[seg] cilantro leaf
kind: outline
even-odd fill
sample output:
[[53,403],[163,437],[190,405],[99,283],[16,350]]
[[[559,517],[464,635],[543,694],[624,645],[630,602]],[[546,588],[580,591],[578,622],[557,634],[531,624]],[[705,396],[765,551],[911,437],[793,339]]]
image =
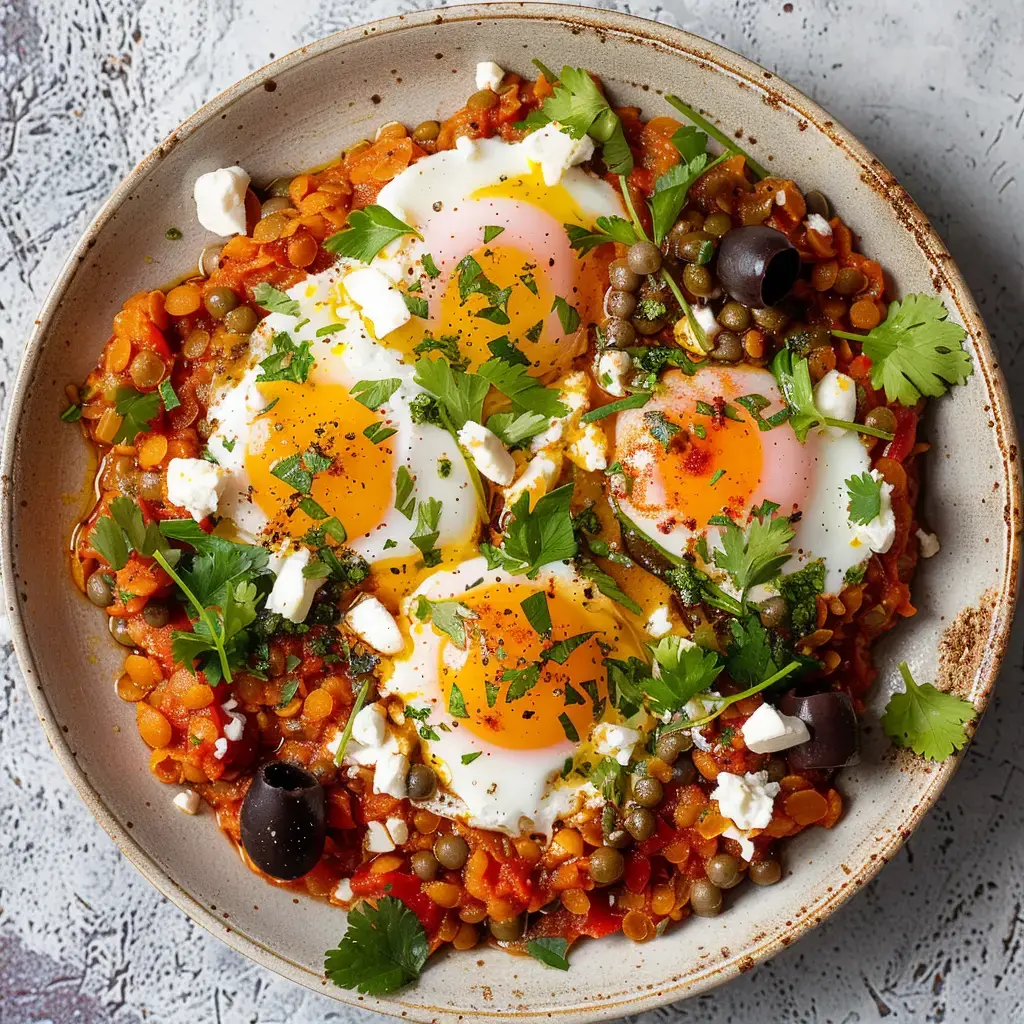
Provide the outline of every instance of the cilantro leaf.
[[531,362],[516,345],[506,336],[502,336],[488,343],[488,348],[494,357],[511,364],[529,366]]
[[883,478],[876,479],[869,471],[846,479],[845,484],[849,498],[849,519],[851,523],[866,525],[881,515]]
[[[735,139],[730,137],[719,129],[694,109],[672,94],[665,96],[666,101],[686,117],[691,122],[725,148],[727,153],[744,156],[747,165],[759,180],[769,176],[767,169],[748,154],[736,143]],[[672,138],[674,145],[680,134],[678,130]],[[685,147],[685,141],[680,139]]]
[[298,301],[290,298],[282,291],[265,282],[261,282],[253,289],[253,299],[260,306],[270,311],[296,317],[300,316],[300,305]]
[[533,629],[541,636],[549,636],[552,628],[552,622],[548,605],[546,592],[539,591],[526,598],[520,603],[523,612]]
[[725,570],[730,576],[734,585],[744,596],[753,587],[777,578],[782,567],[790,558],[789,544],[795,534],[787,518],[760,518],[754,517],[744,531],[730,518],[722,525],[721,546],[713,551],[713,560],[716,567]]
[[817,596],[824,591],[825,567],[823,560],[817,560],[808,564],[798,571],[781,577],[778,582],[780,594],[785,598],[788,608],[791,626],[795,637],[803,637],[817,628]]
[[96,522],[91,532],[90,541],[91,547],[107,561],[111,568],[116,571],[122,569],[127,563],[129,556],[129,546],[123,530],[108,516],[101,516]]
[[607,671],[609,697],[613,705],[628,719],[642,708],[652,677],[650,667],[646,661],[632,656],[625,661],[607,658],[603,661]]
[[[600,592],[636,615],[642,615],[642,609],[639,604],[626,594],[612,576],[604,571],[595,563],[587,559],[578,559],[577,568],[580,574],[594,583]],[[590,541],[591,549],[595,547],[594,541]]]
[[385,995],[418,978],[429,955],[429,946],[424,929],[415,914],[404,903],[389,895],[379,898],[376,908],[365,904],[349,912],[346,934],[337,948],[325,954],[325,973],[327,978],[339,987],[356,990],[371,996]]
[[569,507],[573,489],[573,484],[567,484],[541,497],[531,511],[529,505],[529,493],[522,494],[513,505],[511,511],[512,518],[506,529],[502,547],[498,553],[503,568],[516,575],[523,574],[535,579],[540,567],[551,562],[572,558],[578,551]]
[[273,336],[271,354],[259,363],[261,371],[255,382],[286,381],[300,384],[305,382],[315,361],[312,352],[312,343],[307,340],[296,346],[288,333],[278,332]]
[[656,715],[679,710],[694,696],[709,689],[720,674],[722,665],[717,655],[685,641],[682,637],[671,635],[663,637],[656,645],[651,645],[651,651],[659,671],[645,682],[648,708]]
[[335,254],[369,263],[386,246],[396,239],[407,234],[419,235],[414,228],[400,220],[383,206],[371,204],[358,210],[351,210],[348,215],[348,226],[327,238],[323,243],[324,248]]
[[420,621],[430,620],[435,628],[449,636],[456,646],[463,650],[466,646],[467,638],[466,621],[478,618],[477,613],[457,600],[431,601],[421,595],[417,599],[415,614]]
[[922,396],[939,397],[953,385],[964,383],[973,372],[972,356],[961,345],[967,334],[963,327],[948,319],[949,311],[938,297],[914,292],[900,302],[891,302],[886,319],[865,335],[833,330],[836,336],[862,342],[864,354],[872,360],[871,383],[877,389],[884,389],[888,401],[896,401],[905,406],[913,406]]
[[950,693],[939,690],[930,683],[916,684],[906,662],[900,662],[899,669],[905,685],[905,691],[891,696],[881,720],[884,729],[897,745],[910,748],[916,753],[932,761],[942,761],[955,751],[959,750],[967,743],[967,735],[963,725],[977,716],[973,704]]
[[158,392],[142,393],[131,387],[117,388],[115,396],[115,410],[122,418],[122,422],[113,439],[114,444],[132,444],[139,433],[150,433],[149,422],[160,413],[160,397]]
[[731,640],[726,653],[725,668],[731,678],[738,684],[748,687],[755,685],[775,672],[777,668],[768,632],[762,624],[757,613],[729,620]]
[[626,789],[626,774],[624,766],[620,765],[614,757],[604,756],[591,770],[588,781],[601,793],[605,800],[617,805],[621,805],[625,797]]
[[377,380],[361,380],[352,385],[351,394],[354,398],[368,409],[377,410],[387,402],[401,386],[401,380],[397,378],[386,378]]
[[527,952],[534,958],[548,966],[564,971],[570,968],[565,956],[568,946],[568,941],[564,938],[542,937],[527,941]]
[[403,300],[410,314],[421,319],[429,319],[429,305],[427,299],[419,295],[411,294],[412,288],[402,294]]
[[479,376],[509,398],[522,410],[537,413],[547,417],[558,417],[566,415],[569,410],[559,399],[559,393],[553,389],[544,387],[537,379],[529,375],[527,367],[520,365],[513,365],[501,359],[490,359],[480,366],[478,372]]
[[429,278],[434,279],[440,276],[441,272],[437,266],[431,254],[427,253],[421,257],[421,262],[425,272]]
[[423,340],[416,345],[413,351],[418,355],[436,351],[444,355],[454,370],[465,370],[469,362],[468,358],[463,356],[459,348],[459,338],[455,335],[443,335],[438,338],[433,337],[429,332],[425,332]]

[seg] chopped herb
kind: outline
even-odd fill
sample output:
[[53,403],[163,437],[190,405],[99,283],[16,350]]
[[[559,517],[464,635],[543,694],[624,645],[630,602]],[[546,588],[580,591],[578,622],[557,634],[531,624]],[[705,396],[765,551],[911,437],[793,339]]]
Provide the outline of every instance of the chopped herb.
[[461,763],[464,765],[469,765],[477,759],[483,754],[483,751],[477,751],[461,755]]
[[369,205],[361,209],[349,211],[346,228],[328,237],[323,243],[324,248],[335,254],[369,263],[387,245],[406,234],[420,235],[412,227],[400,220],[380,205]]
[[558,720],[562,727],[566,738],[571,742],[578,743],[580,738],[578,732],[568,714],[563,712],[558,715]]
[[448,711],[453,717],[463,719],[469,718],[463,694],[457,684],[453,682],[449,696],[448,703]]
[[468,365],[469,359],[463,356],[459,348],[459,337],[455,335],[443,335],[438,338],[427,332],[422,341],[415,346],[414,353],[418,355],[435,351],[441,353],[448,361],[453,370],[464,371]]
[[382,422],[375,422],[364,428],[363,433],[373,444],[378,445],[390,437],[397,433],[397,429],[385,426]]
[[646,428],[653,438],[661,444],[667,452],[673,437],[681,432],[681,427],[669,421],[662,411],[650,411],[643,414]]
[[530,365],[530,361],[512,341],[505,335],[488,343],[488,348],[494,357],[514,365],[518,364],[526,366]]
[[440,553],[434,546],[439,536],[438,526],[442,508],[442,502],[434,498],[430,498],[426,501],[420,501],[417,506],[416,513],[416,527],[410,538],[413,543],[422,553],[424,564],[429,567],[436,565],[440,562]]
[[705,118],[693,108],[684,103],[676,96],[670,94],[665,97],[667,101],[695,125],[709,136],[713,138],[731,154],[742,155],[745,159],[747,164],[759,180],[769,176],[768,170],[755,160],[740,147],[736,142]]
[[343,330],[345,329],[346,325],[345,323],[332,323],[319,328],[315,332],[315,337],[324,337]]
[[177,395],[169,378],[165,378],[159,385],[157,389],[159,393],[163,403],[165,411],[170,412],[172,409],[180,407],[181,403]]
[[411,289],[401,294],[408,311],[414,316],[423,319],[429,319],[429,305],[427,299],[419,295],[410,294]]
[[581,422],[586,423],[594,422],[612,415],[624,410],[641,408],[647,404],[653,396],[652,392],[643,391],[629,396],[589,411],[581,417]]
[[300,305],[297,300],[289,298],[285,293],[265,282],[261,282],[254,287],[253,298],[256,303],[269,311],[295,317],[300,316]]
[[401,386],[401,380],[397,378],[387,378],[378,380],[361,380],[356,382],[351,389],[352,396],[368,409],[377,410],[387,402]]
[[467,638],[466,621],[476,619],[478,614],[457,600],[445,600],[433,602],[420,595],[417,599],[415,614],[420,621],[430,620],[435,628],[449,636],[455,645],[461,649],[466,648]]
[[543,320],[541,320],[525,331],[524,334],[525,338],[532,343],[536,343],[540,338],[543,331]]
[[429,278],[434,279],[440,276],[441,272],[437,266],[431,254],[427,253],[421,257],[421,262],[423,267]]
[[485,244],[491,241],[505,230],[505,228],[501,226],[490,225],[484,227],[483,236],[483,240]]
[[62,421],[67,423],[80,421],[82,413],[82,406],[79,404],[72,404],[65,409],[59,416]]
[[595,231],[579,225],[567,224],[563,225],[570,240],[570,247],[581,256],[598,246],[603,244],[616,243],[631,245],[637,241],[637,234],[632,224],[620,216],[602,217],[597,218]]
[[438,458],[438,476],[442,479],[447,479],[451,474],[453,466],[451,460],[444,457]]
[[522,610],[533,629],[541,636],[549,636],[553,627],[545,591],[539,591],[526,598],[521,602]]
[[807,635],[817,628],[817,596],[824,592],[825,570],[824,562],[817,559],[796,572],[780,577],[778,584],[781,596],[786,600],[791,625],[794,637],[798,638]]
[[284,332],[278,332],[273,336],[271,354],[259,363],[261,373],[256,377],[256,382],[287,381],[300,384],[305,382],[315,361],[312,352],[312,342],[304,341],[297,347],[292,341],[290,335]]
[[156,392],[142,393],[130,387],[116,389],[115,398],[115,410],[122,418],[122,422],[113,439],[113,444],[132,444],[139,433],[150,433],[149,423],[160,413],[160,395]]
[[566,299],[560,296],[556,296],[552,306],[552,311],[557,313],[564,334],[568,335],[576,332],[580,325],[581,319],[577,310],[568,303]]
[[942,761],[965,745],[968,739],[964,724],[974,719],[977,713],[972,703],[953,694],[939,690],[930,683],[916,684],[906,662],[900,662],[899,667],[906,691],[893,693],[889,700],[881,720],[884,729],[897,745],[910,748],[919,755],[936,762]]
[[849,519],[852,524],[866,525],[879,517],[882,509],[882,488],[884,481],[880,476],[877,480],[869,471],[846,479],[845,485],[849,498]]
[[395,508],[407,519],[412,520],[415,509],[415,499],[413,495],[414,479],[406,466],[402,465],[398,470],[396,476],[396,487]]
[[277,705],[278,708],[284,708],[294,699],[298,690],[299,683],[298,679],[286,680],[282,688],[281,695]]
[[710,480],[709,485],[713,487],[726,473],[725,469],[720,468],[715,471]]

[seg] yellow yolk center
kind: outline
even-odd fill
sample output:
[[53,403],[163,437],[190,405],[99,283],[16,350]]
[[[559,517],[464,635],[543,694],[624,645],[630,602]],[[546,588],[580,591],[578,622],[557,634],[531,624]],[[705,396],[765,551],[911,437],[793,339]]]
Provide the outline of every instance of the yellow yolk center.
[[354,399],[342,385],[274,382],[258,385],[271,406],[254,423],[264,425],[254,433],[246,454],[246,468],[252,488],[252,499],[270,519],[269,531],[274,535],[300,537],[318,522],[299,507],[303,496],[293,484],[279,478],[272,470],[281,471],[281,461],[314,449],[332,460],[330,467],[314,474],[308,497],[343,524],[350,538],[363,536],[379,525],[392,505],[395,456],[390,439],[375,445],[362,431],[381,418]]
[[[622,650],[636,654],[636,646],[610,611],[582,597],[574,601],[558,587],[548,592],[548,607],[552,623],[551,637],[541,637],[530,623],[520,604],[538,590],[520,583],[500,583],[466,594],[461,600],[479,616],[468,622],[469,636],[465,652],[446,640],[441,646],[438,667],[445,707],[451,707],[452,684],[458,684],[468,716],[459,724],[491,745],[517,750],[547,748],[567,740],[566,718],[578,736],[586,735],[595,717],[594,694],[599,702],[607,699],[605,656],[597,640],[611,646],[614,656],[626,657]],[[568,656],[563,665],[551,660],[544,660],[534,683],[522,696],[509,700],[510,687],[524,687],[527,681],[503,680],[505,670],[527,671],[542,662],[542,653],[560,640],[591,632],[595,633]]]
[[[681,429],[670,438],[668,450],[646,431],[641,435],[633,434],[626,440],[624,465],[629,473],[635,473],[629,502],[644,514],[664,522],[667,529],[680,522],[692,529],[703,528],[714,514],[745,509],[760,484],[762,476],[762,447],[758,428],[744,412],[742,422],[720,417],[686,416],[665,410],[665,421]],[[706,436],[702,439],[691,429],[703,425]]]

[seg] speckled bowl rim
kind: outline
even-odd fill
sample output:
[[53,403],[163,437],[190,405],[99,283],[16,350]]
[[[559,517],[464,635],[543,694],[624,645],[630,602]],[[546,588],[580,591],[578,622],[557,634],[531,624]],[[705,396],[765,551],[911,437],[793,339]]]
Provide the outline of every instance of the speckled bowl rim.
[[[481,4],[437,9],[390,17],[337,32],[296,50],[251,73],[200,108],[139,163],[113,191],[68,257],[36,320],[13,391],[0,464],[0,568],[15,650],[50,747],[91,812],[133,865],[166,897],[204,928],[250,958],[289,979],[353,1005],[407,1019],[535,1019],[530,1011],[499,1014],[426,1005],[402,998],[380,1001],[335,988],[324,988],[324,978],[226,925],[156,864],[111,813],[78,764],[61,729],[55,723],[29,644],[14,580],[12,515],[16,496],[13,484],[15,440],[27,395],[57,307],[92,244],[119,207],[144,180],[151,167],[200,126],[216,117],[241,95],[310,58],[370,36],[389,36],[409,28],[486,19],[556,22],[602,33],[623,34],[700,63],[710,72],[724,74],[760,92],[769,102],[784,104],[821,131],[860,168],[862,180],[889,201],[893,213],[911,233],[930,266],[936,285],[946,286],[975,345],[1008,486],[1005,518],[1009,535],[998,590],[993,597],[989,649],[974,696],[980,714],[987,706],[1008,642],[1017,590],[1020,541],[1021,500],[1015,424],[1006,384],[986,330],[965,281],[931,224],[882,163],[822,108],[774,74],[735,53],[675,27],[616,12],[558,4],[530,3]],[[542,1017],[579,1022],[646,1010],[711,989],[780,951],[832,913],[892,858],[937,799],[962,759],[963,751],[938,768],[910,816],[910,830],[894,833],[844,879],[847,883],[729,963],[699,975],[656,983],[649,993],[546,1011]]]

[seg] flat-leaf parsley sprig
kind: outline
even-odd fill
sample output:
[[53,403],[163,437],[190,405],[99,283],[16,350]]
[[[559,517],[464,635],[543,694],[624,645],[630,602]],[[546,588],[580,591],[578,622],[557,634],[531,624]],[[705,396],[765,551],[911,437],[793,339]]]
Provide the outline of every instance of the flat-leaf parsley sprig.
[[914,680],[906,662],[900,662],[899,670],[905,685],[905,691],[895,693],[891,696],[881,720],[884,729],[897,745],[911,749],[919,755],[933,761],[940,762],[965,745],[968,737],[964,725],[976,717],[977,712],[971,703],[951,693],[941,691],[929,683],[918,684]]

